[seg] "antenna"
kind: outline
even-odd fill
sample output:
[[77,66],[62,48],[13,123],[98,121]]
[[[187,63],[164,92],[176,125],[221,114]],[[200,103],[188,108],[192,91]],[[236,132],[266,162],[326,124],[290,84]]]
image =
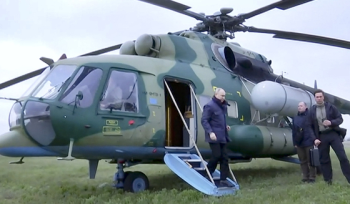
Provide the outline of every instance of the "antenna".
[[314,88],[317,89],[317,81],[315,79],[314,84]]

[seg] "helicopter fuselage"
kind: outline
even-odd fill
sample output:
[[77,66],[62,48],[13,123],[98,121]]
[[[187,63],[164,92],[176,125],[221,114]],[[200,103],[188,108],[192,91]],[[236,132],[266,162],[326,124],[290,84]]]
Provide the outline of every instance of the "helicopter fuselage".
[[[281,9],[285,10],[310,1],[306,0],[298,1],[286,0],[273,3],[250,12],[234,16],[227,15],[234,9],[225,7],[211,16],[191,11],[189,6],[172,1],[143,0],[143,2],[162,7],[196,19],[200,22],[188,31],[156,35],[141,34],[135,41],[129,41],[94,51],[69,59],[63,53],[57,62],[44,56],[40,58],[48,67],[35,70],[0,84],[2,89],[41,74],[35,83],[13,104],[9,116],[9,131],[0,136],[0,155],[22,158],[13,164],[23,164],[22,157],[64,157],[57,160],[89,159],[89,173],[91,179],[95,178],[99,160],[110,159],[110,163],[117,163],[117,171],[114,176],[114,186],[130,192],[138,192],[148,189],[149,183],[147,176],[139,171],[124,172],[125,167],[142,163],[164,163],[176,174],[198,190],[209,195],[233,194],[239,186],[232,172],[231,176],[233,180],[225,179],[232,184],[223,188],[221,175],[217,169],[214,173],[209,172],[204,161],[212,157],[209,145],[204,141],[205,133],[201,124],[202,109],[212,98],[216,88],[223,88],[226,92],[226,99],[229,104],[226,115],[227,124],[231,127],[228,133],[231,140],[227,145],[229,159],[233,162],[248,162],[255,158],[272,158],[277,160],[299,164],[299,160],[290,156],[297,153],[292,136],[292,117],[297,114],[298,103],[302,101],[310,108],[315,102],[312,92],[317,88],[316,81],[313,88],[275,74],[271,66],[272,61],[260,54],[246,49],[235,43],[225,41],[229,38],[233,40],[235,32],[247,32],[273,34],[274,38],[311,42],[350,49],[350,45],[347,41],[306,34],[259,28],[244,25],[245,20],[273,9]],[[342,114],[350,114],[350,101],[325,93],[325,100],[335,105]],[[100,55],[118,49],[120,55]],[[212,183],[203,178],[205,171]]]
[[[226,92],[226,99],[230,105],[227,114],[227,122],[231,127],[229,134],[232,141],[228,144],[229,156],[232,160],[243,160],[262,157],[282,157],[295,154],[295,149],[292,141],[291,130],[281,115],[273,116],[266,120],[265,115],[254,108],[252,104],[251,93],[255,83],[241,77],[230,70],[242,65],[255,66],[259,64],[267,64],[266,58],[253,52],[247,51],[236,45],[220,41],[202,34],[188,32],[183,36],[163,35],[151,36],[162,44],[146,52],[145,56],[130,54],[91,56],[66,59],[57,61],[52,69],[27,96],[15,103],[10,114],[10,131],[0,136],[0,154],[15,157],[42,156],[67,156],[69,141],[74,140],[72,154],[75,158],[88,159],[110,159],[161,160],[166,152],[194,152],[194,140],[205,159],[211,156],[209,146],[204,140],[204,131],[201,125],[201,109],[212,97],[216,87],[222,87]],[[111,92],[117,93],[116,88],[109,89],[115,82],[121,91],[120,100],[112,105],[103,104]],[[232,61],[229,57],[233,54],[249,57],[253,61],[252,65],[243,60]],[[184,127],[184,121],[189,128]]]

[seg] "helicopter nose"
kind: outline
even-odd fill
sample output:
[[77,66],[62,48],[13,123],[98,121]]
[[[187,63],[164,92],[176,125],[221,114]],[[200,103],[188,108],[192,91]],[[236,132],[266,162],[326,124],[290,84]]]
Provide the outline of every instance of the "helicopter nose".
[[24,131],[23,128],[19,127],[17,128],[12,130],[1,135],[0,136],[0,155],[11,157],[15,157],[36,156],[55,156],[57,155],[40,147],[30,140]]
[[23,147],[27,147],[36,146],[33,142],[31,142],[24,132],[22,128],[18,128],[18,129],[13,130],[0,135],[0,154],[6,156],[12,156],[10,155],[14,152],[12,151],[18,149],[23,149]]

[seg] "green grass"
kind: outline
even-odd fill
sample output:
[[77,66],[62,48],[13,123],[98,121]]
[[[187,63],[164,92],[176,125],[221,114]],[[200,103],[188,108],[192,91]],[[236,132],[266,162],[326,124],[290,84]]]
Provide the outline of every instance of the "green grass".
[[[338,160],[331,149],[334,177],[334,184],[330,187],[323,182],[322,176],[318,176],[315,184],[301,184],[301,174],[299,165],[282,162],[269,159],[260,159],[254,160],[250,163],[235,164],[231,166],[240,185],[241,189],[236,195],[217,198],[207,196],[195,190],[172,172],[164,165],[139,165],[126,169],[132,171],[143,171],[149,178],[151,187],[149,191],[137,194],[127,193],[110,187],[116,167],[101,160],[95,180],[88,179],[88,162],[83,160],[67,161],[58,161],[54,158],[24,158],[24,164],[18,165],[11,165],[7,162],[17,160],[14,158],[0,157],[0,204],[15,203],[91,203],[128,203],[132,204],[141,203],[183,204],[194,203],[242,203],[246,204],[253,203],[319,203],[350,203],[350,188],[341,172]],[[347,151],[350,158],[350,147]]]

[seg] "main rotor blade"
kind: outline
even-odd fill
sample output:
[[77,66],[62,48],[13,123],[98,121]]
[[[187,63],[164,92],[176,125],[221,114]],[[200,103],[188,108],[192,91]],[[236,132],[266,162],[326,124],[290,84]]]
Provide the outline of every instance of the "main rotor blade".
[[264,29],[252,27],[247,27],[244,31],[259,33],[261,33],[276,34],[272,37],[276,38],[292,40],[308,42],[321,44],[338,47],[349,49],[350,49],[350,42],[338,39],[330,38],[326,37],[307,34],[292,32],[282,31],[276,30]]
[[266,6],[260,8],[248,13],[238,15],[237,17],[241,18],[242,19],[248,19],[255,16],[276,8],[283,10],[286,10],[297,6],[308,2],[312,1],[314,0],[283,0],[276,2]]
[[83,56],[96,55],[102,54],[105,53],[112,51],[117,50],[121,47],[122,44],[117,44],[119,45],[116,45],[105,48],[91,52],[81,55],[79,57]]
[[14,98],[0,97],[0,99],[9,100],[19,101],[17,100],[19,99]]
[[202,15],[188,10],[188,9],[192,8],[188,6],[171,0],[138,0],[144,2],[158,6],[174,11],[180,13],[194,18],[198,20],[205,21],[207,21],[206,20],[205,16]]
[[[0,84],[0,90],[2,89],[13,85],[31,78],[39,75],[48,67],[44,67],[44,68],[39,69],[32,72],[28,73],[16,78],[10,80]],[[81,55],[80,56],[98,55],[101,54],[115,50],[119,49],[120,48],[122,44],[117,44],[119,45],[116,45],[98,50]],[[67,58],[66,57],[66,55],[64,53],[59,59],[59,60]],[[51,65],[53,63],[53,59],[52,61]]]
[[34,71],[18,77],[5,82],[0,84],[0,90],[9,86],[11,86],[18,83],[26,80],[41,74],[47,67],[45,67]]

